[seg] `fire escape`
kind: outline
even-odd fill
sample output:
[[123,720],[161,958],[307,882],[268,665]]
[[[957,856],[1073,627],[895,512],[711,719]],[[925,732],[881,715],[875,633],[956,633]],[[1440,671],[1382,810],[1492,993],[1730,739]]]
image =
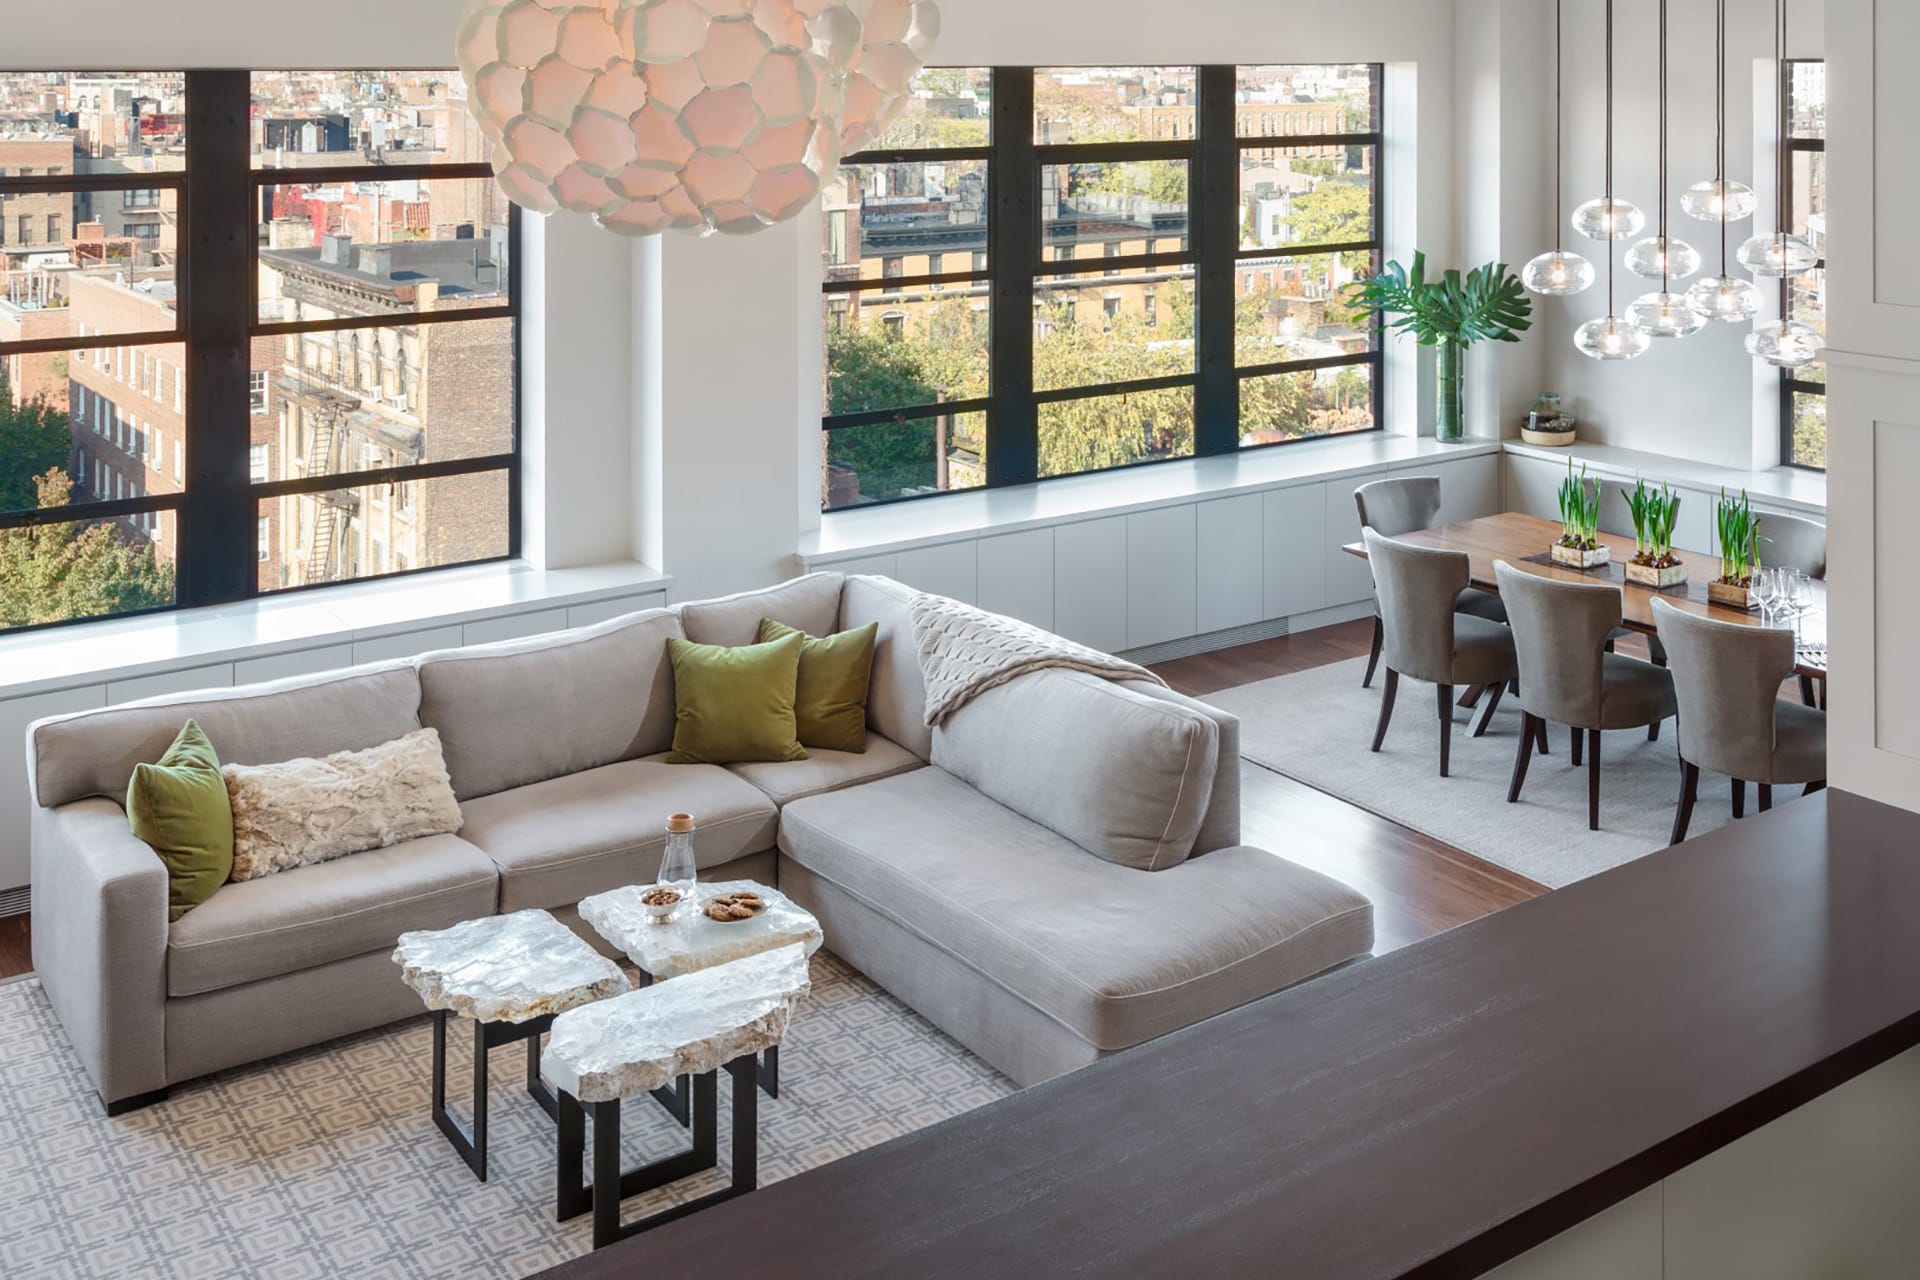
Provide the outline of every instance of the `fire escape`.
[[[357,398],[303,380],[297,394],[307,435],[304,443],[307,475],[338,475],[345,469],[340,456],[347,416],[360,406]],[[343,568],[343,532],[358,510],[358,494],[351,489],[318,491],[311,495],[315,503],[314,522],[307,552],[306,581],[312,583],[338,580]]]

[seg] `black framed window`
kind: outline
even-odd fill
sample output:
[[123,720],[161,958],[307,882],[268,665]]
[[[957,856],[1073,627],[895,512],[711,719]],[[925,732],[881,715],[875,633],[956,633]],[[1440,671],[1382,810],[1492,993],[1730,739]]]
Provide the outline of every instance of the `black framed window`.
[[1239,450],[1380,427],[1382,353],[1378,326],[1341,302],[1344,286],[1380,265],[1381,68],[1370,64],[1230,67],[930,69],[918,79],[909,109],[874,149],[848,157],[825,204],[824,509],[831,510]]
[[[1793,233],[1809,239],[1819,256],[1816,270],[1781,280],[1782,314],[1825,333],[1825,270],[1827,174],[1825,148],[1826,82],[1824,61],[1791,59],[1783,64],[1781,134],[1787,148],[1787,201]],[[1822,361],[1801,368],[1781,370],[1781,458],[1785,465],[1824,470],[1826,465],[1826,366]]]
[[0,224],[48,232],[0,244],[0,630],[193,605],[511,556],[518,552],[518,215],[497,191],[457,73],[445,71],[190,71],[0,73],[0,99],[10,130],[0,141]]

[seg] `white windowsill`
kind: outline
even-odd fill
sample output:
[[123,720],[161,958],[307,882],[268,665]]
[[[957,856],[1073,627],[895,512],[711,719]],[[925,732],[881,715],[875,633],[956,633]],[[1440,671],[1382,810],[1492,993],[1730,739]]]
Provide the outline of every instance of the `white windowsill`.
[[1162,463],[1007,488],[959,492],[928,499],[824,514],[819,531],[803,536],[798,553],[807,564],[862,554],[885,554],[974,535],[1005,532],[1316,482],[1369,472],[1500,452],[1500,441],[1474,438],[1458,444],[1439,444],[1431,438],[1369,432],[1361,436],[1318,440],[1207,458]]
[[0,698],[9,698],[245,658],[255,658],[574,605],[667,589],[671,578],[637,561],[544,571],[518,561],[268,597],[246,602],[53,628],[0,638]]
[[1660,454],[1581,442],[1562,448],[1536,446],[1508,440],[1505,451],[1521,456],[1564,463],[1569,459],[1627,478],[1642,474],[1650,480],[1701,487],[1716,493],[1723,486],[1733,493],[1743,489],[1759,502],[1800,510],[1824,518],[1827,507],[1827,480],[1826,473],[1788,467],[1751,471],[1683,460]]

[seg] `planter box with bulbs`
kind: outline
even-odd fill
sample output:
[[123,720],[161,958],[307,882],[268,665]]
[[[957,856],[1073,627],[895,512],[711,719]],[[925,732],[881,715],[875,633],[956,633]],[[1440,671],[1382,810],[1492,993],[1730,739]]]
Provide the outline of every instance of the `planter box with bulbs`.
[[1557,564],[1584,569],[1606,564],[1610,558],[1609,549],[1598,541],[1597,528],[1601,488],[1598,481],[1588,481],[1585,464],[1577,476],[1573,470],[1573,460],[1569,459],[1567,476],[1558,490],[1563,537],[1551,548],[1551,558]]

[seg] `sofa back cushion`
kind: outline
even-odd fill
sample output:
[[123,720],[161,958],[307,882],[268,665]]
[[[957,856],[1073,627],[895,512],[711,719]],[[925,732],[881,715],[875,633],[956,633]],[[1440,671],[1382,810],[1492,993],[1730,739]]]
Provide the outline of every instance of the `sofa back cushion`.
[[667,639],[684,638],[679,617],[669,610],[649,610],[579,629],[494,644],[428,654],[419,659],[422,723],[438,729],[455,794],[461,801],[667,750],[673,737],[675,703]]
[[1025,675],[981,694],[951,714],[933,734],[932,761],[991,798],[1108,861],[1146,871],[1163,870],[1187,859],[1203,824],[1218,765],[1219,731],[1213,719],[1188,707],[1153,698],[1085,673],[1050,668]]
[[1241,845],[1241,784],[1240,723],[1237,717],[1210,704],[1187,697],[1164,686],[1144,681],[1125,681],[1121,686],[1156,700],[1187,708],[1214,721],[1219,737],[1216,770],[1204,820],[1195,840],[1191,857]]
[[189,717],[198,723],[223,763],[257,764],[363,748],[397,738],[420,727],[420,679],[411,665],[399,662],[262,684],[171,695],[38,722],[29,732],[29,756],[34,797],[41,806],[53,807],[96,795],[123,801],[135,764],[160,759]]
[[706,601],[690,602],[677,606],[686,639],[697,644],[736,647],[756,644],[761,619],[766,617],[813,636],[827,636],[842,628],[837,626],[845,575],[835,572],[818,572],[794,579],[776,586]]
[[843,592],[839,628],[845,631],[877,622],[878,626],[867,705],[867,723],[872,729],[911,751],[923,761],[931,757],[934,732],[925,724],[926,692],[913,632],[911,604],[916,592],[903,584],[885,577],[857,575],[846,578]]

